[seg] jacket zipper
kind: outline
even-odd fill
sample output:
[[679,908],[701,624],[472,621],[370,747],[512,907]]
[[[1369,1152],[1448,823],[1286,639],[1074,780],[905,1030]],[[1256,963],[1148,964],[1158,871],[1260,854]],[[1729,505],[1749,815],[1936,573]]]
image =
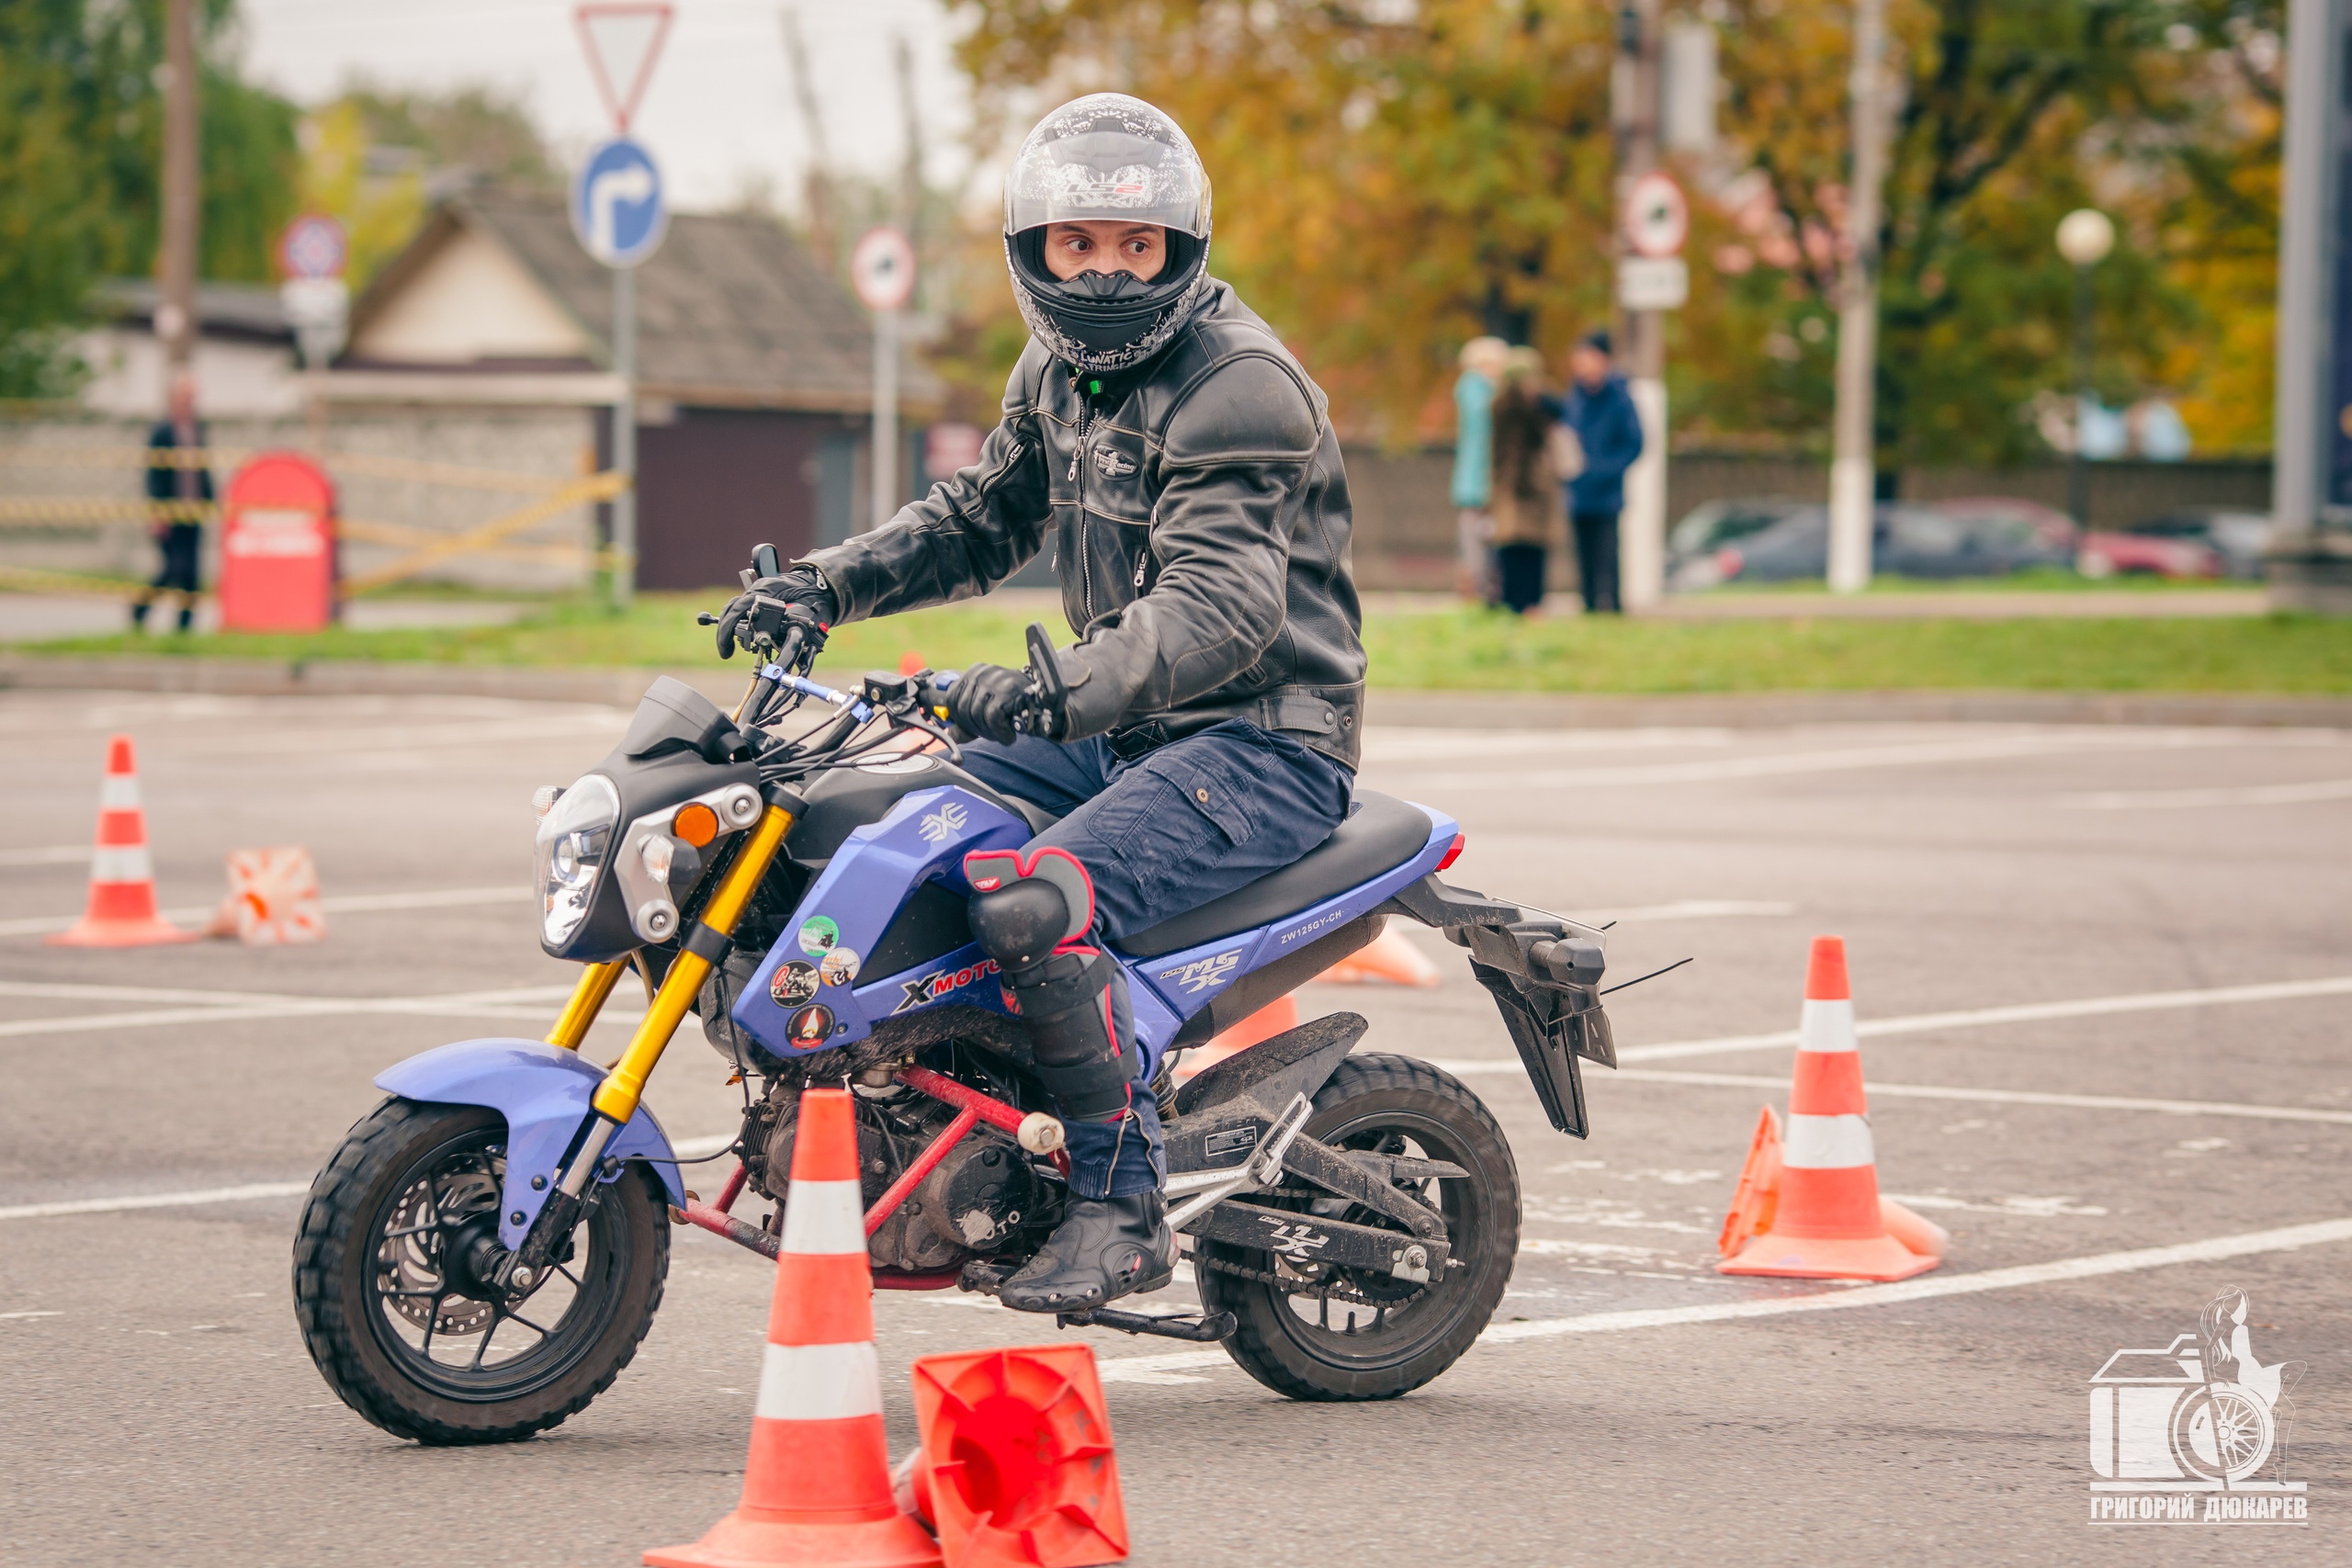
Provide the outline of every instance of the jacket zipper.
[[[1087,540],[1088,527],[1081,487],[1074,491],[1080,557],[1082,604],[1087,621],[1091,625],[1094,610],[1091,592],[1091,556]],[[1091,396],[1082,399],[1082,415],[1077,430],[1078,446],[1074,449],[1067,477],[1068,482],[1078,488],[1081,460],[1086,455],[1088,442],[1095,413]]]

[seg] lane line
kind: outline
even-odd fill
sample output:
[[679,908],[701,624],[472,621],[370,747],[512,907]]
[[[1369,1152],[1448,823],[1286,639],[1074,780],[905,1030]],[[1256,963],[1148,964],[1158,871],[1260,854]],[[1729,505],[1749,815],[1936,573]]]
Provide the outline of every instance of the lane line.
[[2020,735],[1931,742],[1855,747],[1700,761],[1515,773],[1501,768],[1481,773],[1430,773],[1411,778],[1412,791],[1528,789],[1715,782],[1881,768],[2066,755],[2087,750],[2109,753],[2127,749],[2183,750],[2244,745],[2244,734],[2159,731],[2073,736]]
[[[498,886],[345,896],[322,898],[322,912],[331,915],[477,906],[526,900],[534,897],[530,889],[514,884]],[[51,916],[0,921],[0,937],[40,935],[65,930],[81,918],[77,916]],[[160,910],[163,919],[183,924],[209,919],[216,906],[190,906]]]
[[544,1010],[516,1005],[557,1001],[571,994],[569,987],[534,987],[436,996],[374,998],[288,998],[266,999],[248,1005],[208,1005],[108,1014],[90,1014],[0,1022],[0,1039],[181,1024],[363,1014],[372,1014],[545,1021]]
[[81,844],[0,852],[0,866],[27,866],[54,864],[85,863],[92,858],[92,845]]
[[[0,1222],[97,1213],[191,1206],[307,1195],[311,1181],[245,1184],[239,1186],[58,1201],[0,1207]],[[739,1134],[731,1133],[677,1139],[672,1146],[682,1161],[710,1156],[728,1148]]]
[[[1878,1037],[1956,1029],[2233,1004],[2298,999],[2352,994],[2352,975],[2315,979],[2114,996],[1870,1020],[1857,1023],[1862,1037]],[[1623,1048],[1618,1054],[1622,1062],[1641,1062],[1795,1044],[1798,1032],[1789,1030],[1769,1033]]]
[[1623,908],[1595,919],[1611,919],[1620,922],[1644,922],[1678,919],[1791,916],[1797,912],[1797,906],[1789,902],[1718,899],[1692,899],[1658,905]]
[[[2193,1263],[2211,1262],[2352,1240],[2352,1219],[2341,1219],[2164,1247],[2108,1253],[1973,1273],[1929,1275],[1891,1284],[1864,1285],[1800,1295],[1589,1314],[1562,1318],[1492,1324],[1478,1337],[1475,1348],[1574,1335],[1613,1333],[1895,1304],[2091,1279]],[[1233,1365],[1222,1350],[1099,1359],[1097,1371],[1102,1382],[1160,1384],[1204,1382],[1182,1372]]]
[[175,1207],[300,1196],[309,1192],[311,1182],[251,1183],[241,1186],[0,1207],[0,1221],[32,1219]]
[[[2200,1115],[2352,1125],[2352,1111],[2235,1102],[2215,1102],[2134,1097],[2115,1097],[2003,1089],[1871,1082],[1865,1085],[1866,1095],[1941,1100],[2146,1111],[2185,1116]],[[1614,1076],[1632,1080],[1786,1090],[1786,1077],[1634,1068],[1623,1068]]]
[[2281,806],[2352,799],[2352,779],[2336,779],[2290,784],[2136,792],[2117,791],[2087,793],[2057,796],[2053,804],[2069,808],[2110,810],[2185,808],[2211,807]]
[[2165,1247],[2108,1253],[1973,1273],[1925,1276],[1890,1284],[1866,1285],[1832,1292],[1671,1308],[1594,1314],[1566,1318],[1489,1325],[1477,1343],[1498,1344],[1584,1333],[1604,1333],[1899,1303],[2083,1280],[2192,1263],[2213,1262],[2352,1239],[2352,1219],[2338,1219]]

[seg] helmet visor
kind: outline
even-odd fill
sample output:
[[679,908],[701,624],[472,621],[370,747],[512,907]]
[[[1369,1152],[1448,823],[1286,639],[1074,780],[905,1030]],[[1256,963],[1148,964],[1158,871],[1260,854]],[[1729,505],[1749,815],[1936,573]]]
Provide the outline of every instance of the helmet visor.
[[1145,103],[1122,95],[1103,94],[1082,98],[1047,116],[1027,137],[1007,177],[1005,231],[1009,236],[1052,222],[1107,220],[1155,224],[1204,239],[1209,230],[1209,194],[1205,173],[1187,139],[1172,120]]

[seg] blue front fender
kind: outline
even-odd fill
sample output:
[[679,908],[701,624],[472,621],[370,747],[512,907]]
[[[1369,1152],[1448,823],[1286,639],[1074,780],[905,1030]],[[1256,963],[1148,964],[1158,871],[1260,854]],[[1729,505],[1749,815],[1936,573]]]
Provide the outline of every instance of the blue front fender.
[[[385,1070],[373,1080],[383,1090],[413,1100],[487,1107],[499,1112],[509,1125],[500,1236],[508,1247],[519,1247],[551,1188],[555,1167],[577,1133],[605,1073],[576,1054],[536,1040],[487,1038],[450,1043],[413,1056]],[[671,1144],[651,1113],[641,1105],[608,1145],[607,1156],[646,1158],[659,1176],[673,1206],[684,1207],[685,1198]],[[535,1191],[532,1178],[546,1177],[549,1182]]]

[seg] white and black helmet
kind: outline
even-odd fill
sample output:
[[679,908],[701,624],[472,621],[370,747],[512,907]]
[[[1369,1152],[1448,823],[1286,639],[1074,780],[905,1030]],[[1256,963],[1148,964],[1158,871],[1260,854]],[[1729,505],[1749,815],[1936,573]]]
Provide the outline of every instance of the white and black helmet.
[[[1204,168],[1184,132],[1162,111],[1133,96],[1103,92],[1077,99],[1048,113],[1027,135],[1007,175],[1004,233],[1008,265],[1019,309],[1030,329],[1056,355],[1080,370],[1105,374],[1143,363],[1172,337],[1204,283],[1211,227],[1210,186]],[[1045,265],[1045,229],[1050,223],[1097,220],[1157,224],[1166,230],[1167,263],[1148,283],[1127,272],[1086,273],[1068,281],[1057,279]]]

